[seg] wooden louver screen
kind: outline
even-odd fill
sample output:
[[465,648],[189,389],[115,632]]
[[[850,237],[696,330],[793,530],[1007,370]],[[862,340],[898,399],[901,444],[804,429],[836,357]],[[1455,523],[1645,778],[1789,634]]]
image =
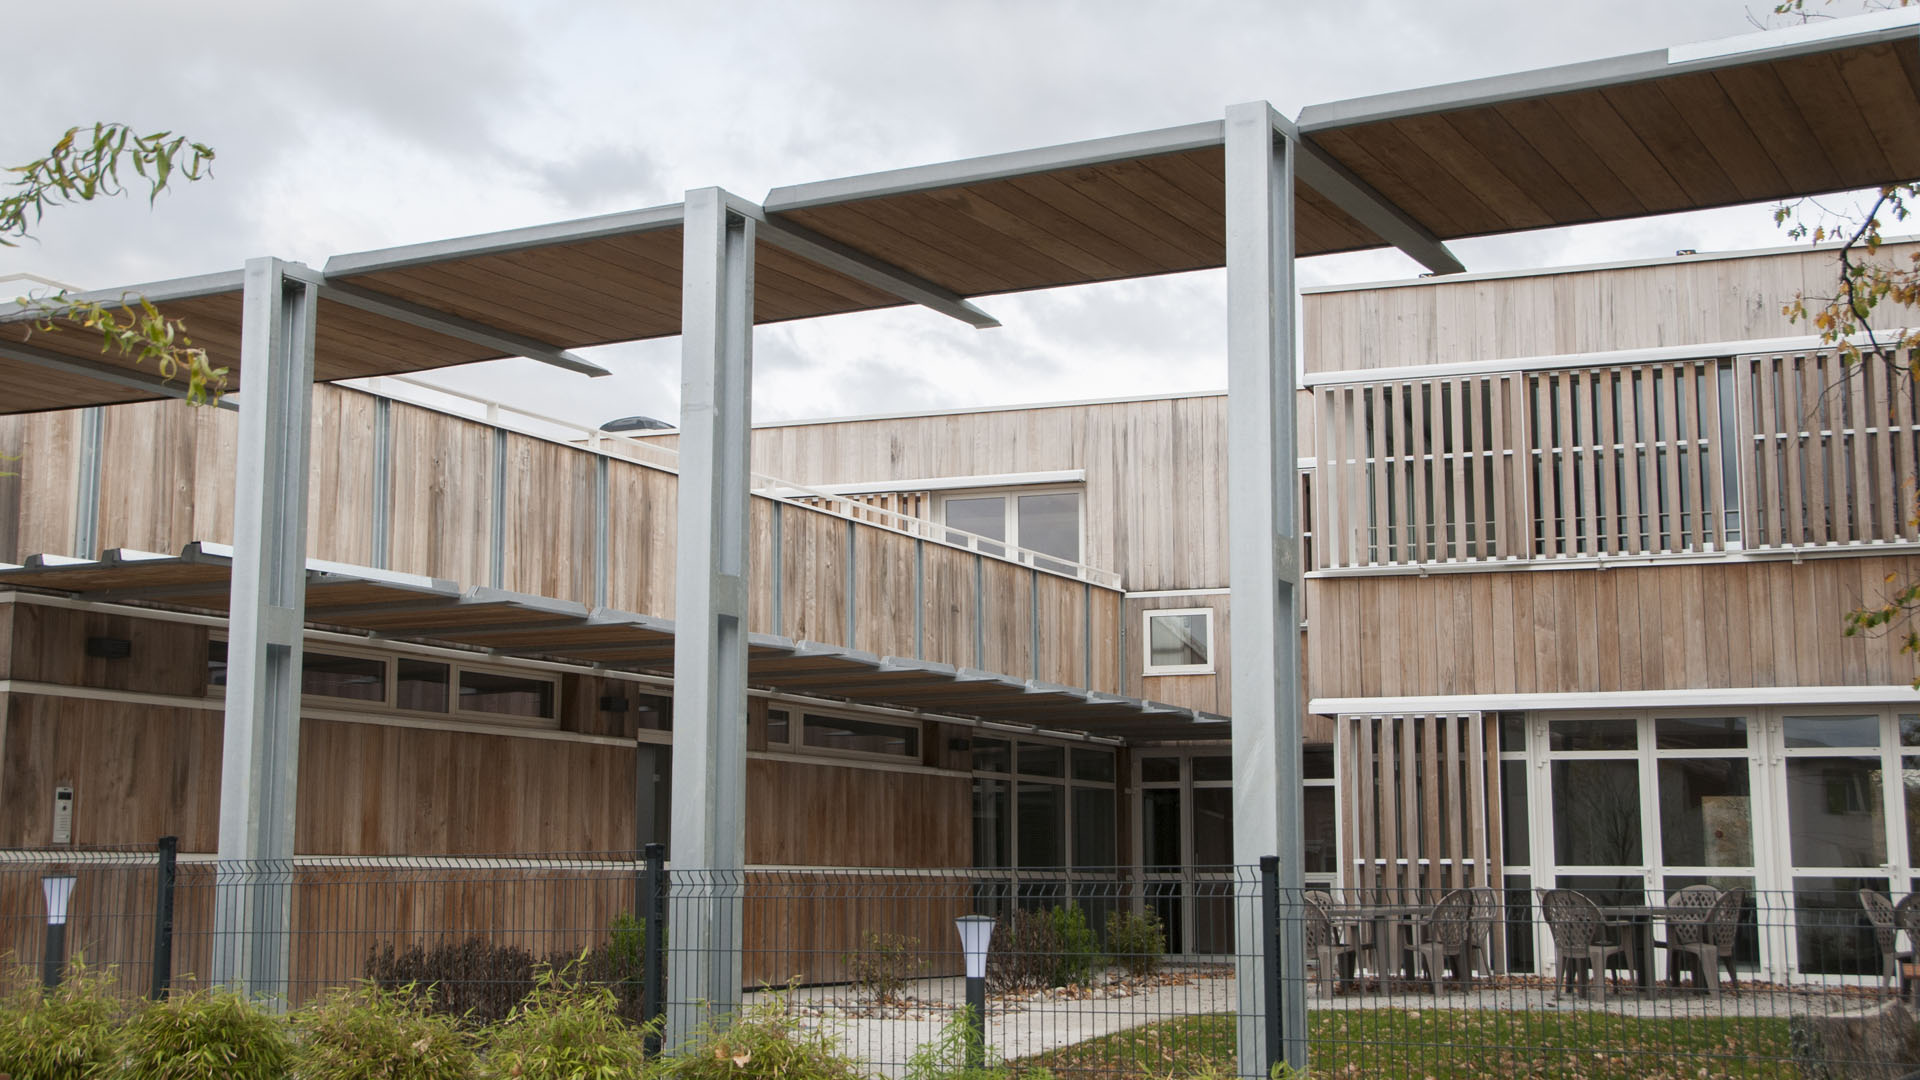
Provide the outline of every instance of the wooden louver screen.
[[1412,889],[1429,899],[1448,889],[1481,886],[1502,888],[1499,766],[1495,717],[1479,713],[1427,715],[1342,714],[1337,719],[1339,775],[1344,810],[1342,882],[1346,888],[1389,898],[1413,897]]
[[1676,361],[1324,386],[1316,391],[1319,439],[1313,509],[1315,568],[1600,558],[1916,540],[1913,480],[1920,458],[1914,387],[1904,372],[1877,361],[1846,370],[1832,354],[1810,353]]
[[1920,537],[1913,522],[1916,451],[1915,385],[1906,365],[1890,365],[1879,355],[1849,369],[1830,352],[1747,356],[1741,360],[1741,423],[1749,450],[1740,459],[1740,480],[1748,495],[1749,547],[1764,549],[1916,540]]

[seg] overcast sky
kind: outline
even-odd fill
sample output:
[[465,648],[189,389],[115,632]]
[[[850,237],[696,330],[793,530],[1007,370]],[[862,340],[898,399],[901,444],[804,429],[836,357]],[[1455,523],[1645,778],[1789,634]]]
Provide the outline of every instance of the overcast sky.
[[[218,148],[215,178],[161,198],[56,211],[26,247],[0,250],[0,275],[29,271],[92,289],[230,268],[263,253],[321,265],[329,255],[679,201],[687,188],[718,184],[757,201],[775,186],[1218,118],[1228,103],[1265,98],[1291,117],[1308,104],[1728,36],[1751,30],[1772,3],[1735,0],[1088,0],[812,0],[790,3],[489,3],[476,0],[330,0],[319,2],[89,2],[84,20],[54,5],[13,6],[9,11],[9,122],[0,129],[0,163],[34,159],[68,126],[103,119],[182,132]],[[1224,384],[1224,275],[1210,272],[980,300],[1006,326],[983,332],[916,308],[760,328],[755,338],[755,417],[774,419],[1221,388]],[[634,413],[677,417],[678,339],[587,351],[616,374],[594,381],[517,359],[438,373],[437,381],[588,424]],[[1471,270],[1552,265],[1784,243],[1765,206],[1453,244]],[[1392,252],[1303,260],[1302,284],[1408,277],[1419,268]],[[1822,10],[1856,12],[1863,0],[1840,0]]]

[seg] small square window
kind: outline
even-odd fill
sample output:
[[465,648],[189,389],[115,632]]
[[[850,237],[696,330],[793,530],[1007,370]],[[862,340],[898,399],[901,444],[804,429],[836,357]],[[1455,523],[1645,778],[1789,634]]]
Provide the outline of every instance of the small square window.
[[767,727],[767,741],[770,746],[786,746],[790,741],[790,721],[788,711],[775,709],[768,712]]
[[1211,674],[1214,669],[1211,657],[1211,625],[1213,613],[1210,608],[1149,611],[1145,613],[1146,662],[1142,673],[1146,675],[1193,674]]
[[551,719],[555,716],[554,681],[495,672],[462,670],[459,677],[459,708],[466,711],[533,718]]

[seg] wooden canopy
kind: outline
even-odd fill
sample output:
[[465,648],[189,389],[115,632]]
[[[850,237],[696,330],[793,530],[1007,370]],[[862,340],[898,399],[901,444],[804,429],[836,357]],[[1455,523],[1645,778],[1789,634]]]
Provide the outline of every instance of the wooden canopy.
[[[671,675],[675,630],[672,620],[484,587],[463,590],[451,582],[422,576],[310,560],[306,581],[306,621],[313,625],[401,640],[492,650],[507,655]],[[748,682],[768,690],[1020,725],[1122,738],[1204,738],[1224,731],[1225,718],[1189,709],[986,672],[755,633],[749,640]],[[194,543],[177,556],[115,550],[94,561],[38,554],[21,566],[0,565],[0,589],[27,588],[106,602],[136,602],[171,609],[226,615],[230,601],[231,555],[222,545]]]
[[[1719,42],[1311,107],[1279,127],[1296,138],[1296,254],[1309,256],[1397,245],[1436,271],[1459,270],[1445,240],[1851,190],[1920,178],[1920,10],[1908,9]],[[730,210],[757,221],[755,320],[764,323],[918,303],[983,327],[996,324],[966,298],[1223,266],[1224,258],[1223,124],[1213,122],[772,190],[762,206],[728,196]],[[677,205],[333,258],[314,279],[322,284],[315,375],[323,381],[397,373],[523,354],[591,374],[600,370],[564,350],[679,333],[684,208]],[[93,405],[179,392],[100,352],[98,340],[73,330],[35,334],[0,310],[0,413]],[[239,273],[95,293],[103,301],[138,294],[163,303],[241,387]]]

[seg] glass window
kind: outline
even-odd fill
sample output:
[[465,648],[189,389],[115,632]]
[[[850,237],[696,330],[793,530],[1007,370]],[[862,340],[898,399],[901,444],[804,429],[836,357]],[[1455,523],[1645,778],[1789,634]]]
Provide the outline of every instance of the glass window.
[[1052,784],[1023,782],[1017,785],[1018,811],[1018,851],[1019,865],[1024,868],[1051,868],[1065,865],[1064,838],[1064,787]]
[[1303,777],[1307,779],[1335,779],[1334,751],[1330,747],[1320,748],[1309,746],[1303,749]]
[[1144,867],[1149,872],[1178,872],[1183,864],[1181,849],[1181,793],[1177,788],[1147,789],[1141,793]]
[[1912,714],[1901,714],[1898,719],[1900,742],[1902,746],[1920,746],[1920,715]]
[[672,697],[642,694],[633,696],[632,703],[638,728],[643,730],[672,731]]
[[1498,749],[1503,752],[1523,752],[1526,748],[1526,714],[1522,712],[1503,712],[1498,715]]
[[1528,764],[1522,760],[1501,761],[1502,797],[1502,846],[1504,862],[1510,866],[1525,866],[1531,862],[1527,787],[1528,781]]
[[227,686],[228,643],[222,640],[208,640],[208,686]]
[[1661,717],[1655,719],[1656,749],[1744,749],[1748,744],[1746,717]]
[[1303,870],[1307,873],[1338,873],[1337,834],[1339,823],[1334,788],[1320,786],[1303,789],[1303,829],[1304,849]]
[[1222,867],[1233,865],[1232,790],[1225,788],[1203,788],[1192,791],[1192,826],[1193,862],[1196,867]]
[[1559,864],[1570,866],[1606,866],[1639,865],[1642,861],[1640,797],[1638,763],[1631,760],[1561,760],[1552,762],[1551,771],[1555,857]]
[[1009,844],[1008,784],[1004,781],[980,778],[973,781],[973,855],[975,867],[1000,868],[1010,865]]
[[1177,757],[1154,756],[1140,758],[1141,779],[1143,783],[1168,782],[1178,782],[1180,778],[1180,763]]
[[522,717],[549,718],[554,717],[554,681],[501,673],[463,670],[460,674],[460,709],[465,710]]
[[1116,864],[1114,792],[1110,789],[1096,788],[1073,788],[1072,792],[1073,806],[1073,865],[1079,868],[1113,868]]
[[1748,762],[1743,758],[1696,759],[1667,759],[1658,762],[1659,809],[1663,862],[1669,866],[1750,867],[1753,863],[1752,825]]
[[1789,716],[1784,718],[1785,745],[1789,748],[1856,747],[1876,747],[1880,745],[1880,724],[1878,716],[1870,715],[1853,716]]
[[1795,866],[1849,868],[1877,867],[1886,861],[1880,760],[1876,757],[1806,757],[1787,759],[1788,812],[1792,861]]
[[1797,961],[1801,971],[1810,974],[1880,975],[1884,964],[1871,926],[1858,893],[1865,888],[1886,894],[1888,882],[1885,878],[1796,877],[1794,884],[1794,923],[1797,939]]
[[384,660],[307,651],[303,653],[302,676],[302,694],[384,703],[386,695],[387,664]]
[[1075,780],[1111,783],[1115,777],[1114,754],[1108,751],[1080,749],[1075,748],[1071,753],[1072,773]]
[[652,842],[667,844],[670,840],[672,800],[671,796],[672,764],[671,746],[641,743],[636,746],[636,779],[637,783],[636,820],[637,841],[642,845]]
[[804,718],[803,739],[806,746],[825,749],[861,752],[911,758],[919,757],[919,731],[909,726],[867,720],[806,714]]
[[1902,758],[1902,786],[1906,809],[1909,863],[1920,862],[1920,757],[1908,756]]
[[1232,781],[1232,760],[1230,756],[1197,756],[1191,759],[1192,779],[1196,782]]
[[788,712],[784,710],[769,710],[767,721],[767,741],[770,746],[786,746],[790,741],[790,720]]
[[1187,671],[1210,671],[1210,611],[1176,611],[1172,612],[1149,612],[1146,616],[1148,644],[1147,673],[1172,669]]
[[1532,882],[1530,875],[1509,875],[1504,877],[1506,916],[1505,935],[1509,973],[1534,973],[1533,939]]
[[1026,775],[1053,777],[1065,777],[1065,748],[1046,744],[1020,743],[1018,749],[1019,773]]
[[[951,528],[993,540],[1006,540],[1006,502],[1003,496],[949,498],[943,501],[944,522]],[[1002,554],[1005,550],[998,545],[981,544],[981,549],[991,554]],[[953,536],[954,542],[963,542],[965,537]]]
[[1018,543],[1021,547],[1072,562],[1080,562],[1080,542],[1079,497],[1076,493],[1063,492],[1016,496]]
[[396,706],[402,709],[441,713],[449,710],[450,669],[448,664],[402,657],[397,661]]
[[1006,773],[1011,771],[1011,747],[1007,740],[975,737],[971,742],[973,771]]
[[1549,750],[1556,751],[1629,751],[1637,748],[1637,720],[1630,717],[1558,719],[1549,722]]

